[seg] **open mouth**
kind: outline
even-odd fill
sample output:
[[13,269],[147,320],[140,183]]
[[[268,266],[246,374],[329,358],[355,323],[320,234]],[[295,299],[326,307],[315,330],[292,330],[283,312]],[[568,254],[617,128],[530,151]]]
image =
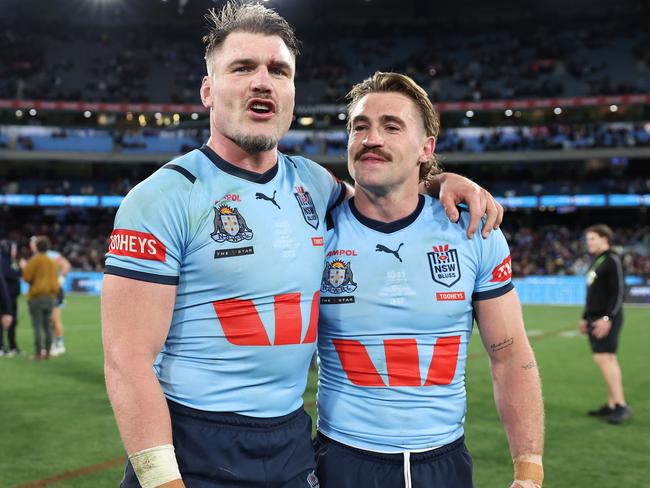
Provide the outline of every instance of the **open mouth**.
[[266,115],[271,114],[275,112],[275,105],[272,101],[268,100],[260,99],[253,99],[248,104],[247,109],[257,114],[262,115]]

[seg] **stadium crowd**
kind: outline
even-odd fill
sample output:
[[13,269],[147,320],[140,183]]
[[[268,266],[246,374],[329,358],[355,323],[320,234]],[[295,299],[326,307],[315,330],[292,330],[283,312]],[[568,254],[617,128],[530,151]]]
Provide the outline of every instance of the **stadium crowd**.
[[[442,129],[438,138],[436,150],[441,153],[548,150],[564,150],[643,147],[650,147],[650,123],[611,123],[601,122],[586,124],[566,124],[554,123],[532,126],[474,127]],[[49,128],[25,126],[0,127],[0,148],[30,151],[61,151],[141,153],[184,153],[202,144],[207,138],[201,129],[163,130],[147,129],[134,131],[114,130],[95,130],[54,127]],[[345,154],[347,143],[347,134],[344,130],[292,130],[279,142],[282,152],[293,153],[337,155]]]
[[[520,277],[532,275],[585,275],[593,258],[586,252],[583,233],[585,229],[553,225],[549,225],[534,229],[526,226],[518,227],[506,225],[504,231],[511,249],[513,276]],[[614,249],[622,254],[626,274],[650,277],[650,227],[646,226],[617,228],[615,232],[616,238]]]
[[[25,211],[24,218],[16,219],[2,230],[4,235],[18,242],[20,256],[29,257],[29,238],[33,235],[46,235],[52,240],[52,248],[62,253],[71,263],[73,270],[84,271],[103,271],[105,253],[114,218],[114,209],[96,210],[72,209],[53,212],[45,218],[39,210]],[[546,225],[535,227],[519,224],[510,213],[502,227],[511,248],[513,276],[522,277],[533,275],[584,275],[592,259],[586,251],[583,233],[584,229],[580,226]],[[615,227],[616,238],[614,248],[622,255],[627,274],[650,278],[650,227],[646,226]]]
[[[510,19],[490,22],[464,19],[453,22],[437,20],[434,26],[415,21],[409,24],[311,25],[300,34],[304,42],[297,72],[297,101],[302,104],[340,103],[350,86],[377,69],[404,72],[426,87],[433,101],[481,100],[638,93],[650,92],[647,72],[650,65],[647,30],[643,25],[643,16],[620,12],[615,14],[589,14],[542,19],[515,15]],[[78,26],[72,35],[67,22],[30,22],[29,27],[15,22],[8,15],[0,37],[0,49],[5,55],[5,61],[0,69],[0,99],[90,100],[108,102],[158,102],[197,103],[203,59],[192,40],[198,41],[196,26],[172,27],[139,22],[137,28],[129,23]],[[559,28],[558,21],[571,25],[570,29]]]

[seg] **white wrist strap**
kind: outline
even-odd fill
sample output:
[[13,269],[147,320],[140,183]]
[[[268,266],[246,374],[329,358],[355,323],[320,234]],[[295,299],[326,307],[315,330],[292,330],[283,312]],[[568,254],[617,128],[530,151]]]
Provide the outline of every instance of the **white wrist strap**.
[[135,473],[142,488],[154,488],[173,480],[181,479],[181,477],[175,456],[173,445],[162,445],[140,451],[128,457],[134,469]]

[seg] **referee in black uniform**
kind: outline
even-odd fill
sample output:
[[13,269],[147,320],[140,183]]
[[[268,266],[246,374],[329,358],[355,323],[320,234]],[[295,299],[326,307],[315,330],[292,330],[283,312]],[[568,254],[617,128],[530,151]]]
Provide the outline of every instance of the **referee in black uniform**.
[[605,417],[610,423],[618,424],[630,418],[633,413],[625,401],[624,396],[621,372],[617,357],[618,341],[623,321],[624,275],[620,257],[610,249],[613,233],[607,225],[595,225],[586,229],[585,233],[588,252],[595,257],[587,273],[587,294],[586,305],[580,325],[580,330],[588,335],[592,351],[592,358],[599,368],[607,387],[607,403],[600,408],[588,412],[590,416]]

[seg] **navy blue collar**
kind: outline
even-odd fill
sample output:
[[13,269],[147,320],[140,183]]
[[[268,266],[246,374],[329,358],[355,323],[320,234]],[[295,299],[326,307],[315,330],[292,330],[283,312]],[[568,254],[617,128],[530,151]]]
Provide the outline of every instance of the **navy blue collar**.
[[228,162],[221,157],[212,149],[208,145],[203,145],[199,150],[214,163],[213,164],[223,171],[229,174],[246,180],[251,182],[263,184],[272,180],[277,174],[279,167],[277,160],[275,165],[264,173],[256,173],[256,172],[240,168]]
[[416,220],[424,208],[425,198],[423,195],[419,195],[417,207],[411,214],[407,216],[392,222],[383,222],[371,219],[361,214],[354,204],[354,198],[351,198],[348,202],[352,213],[359,222],[365,226],[382,233],[392,233],[407,227]]

